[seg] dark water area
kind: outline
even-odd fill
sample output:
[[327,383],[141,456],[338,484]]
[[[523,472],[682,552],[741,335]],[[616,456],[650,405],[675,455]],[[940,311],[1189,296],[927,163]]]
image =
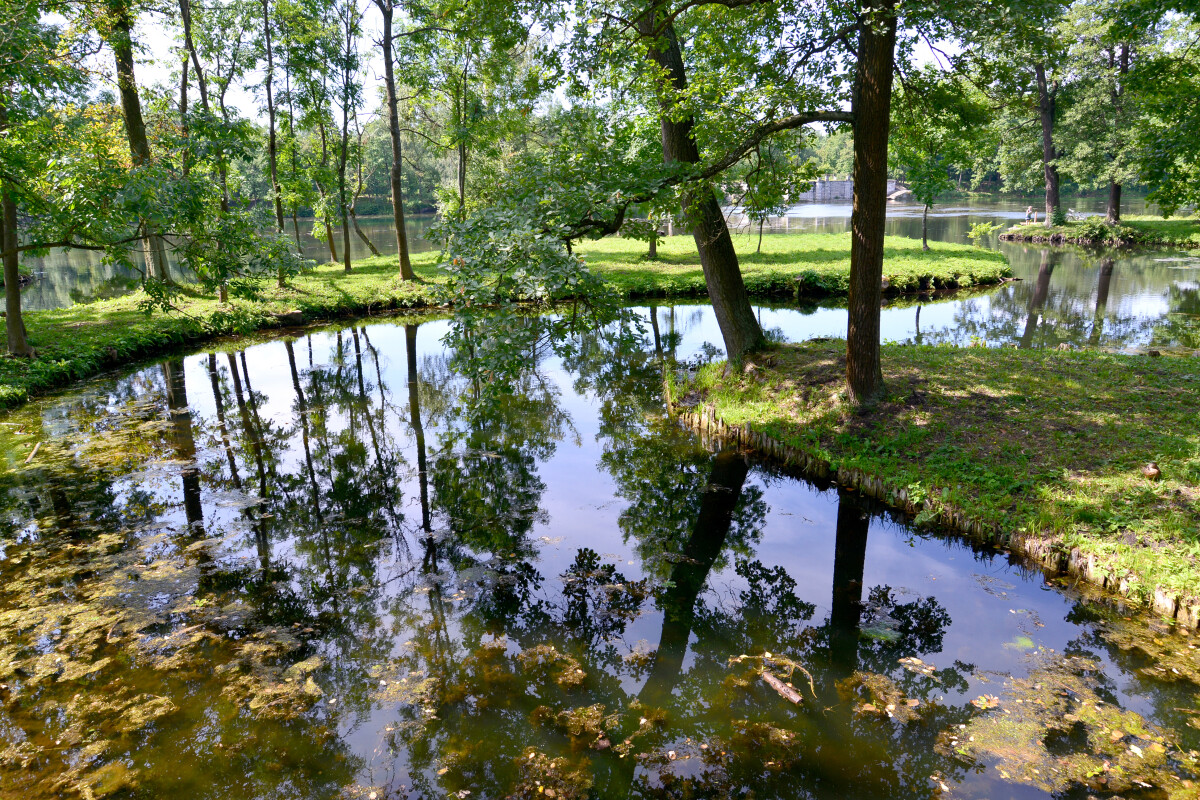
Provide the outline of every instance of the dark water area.
[[[640,309],[642,339],[591,333],[554,350],[535,343],[505,387],[461,368],[466,353],[444,344],[450,321],[409,325],[378,319],[318,329],[237,349],[221,348],[98,379],[0,418],[0,797],[270,798],[551,797],[1005,798],[1185,795],[1198,770],[1200,674],[1197,640],[1085,594],[998,553],[914,527],[910,521],[834,486],[815,484],[730,450],[713,451],[664,414],[662,371],[699,357],[714,342],[711,312],[699,307]],[[801,695],[797,705],[767,683],[764,673]]]

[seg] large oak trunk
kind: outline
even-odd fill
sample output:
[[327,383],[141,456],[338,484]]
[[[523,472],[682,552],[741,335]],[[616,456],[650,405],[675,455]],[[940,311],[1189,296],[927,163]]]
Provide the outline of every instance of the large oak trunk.
[[887,193],[887,155],[896,32],[895,0],[881,0],[867,7],[869,14],[860,31],[854,100],[854,149],[851,269],[848,304],[849,312],[847,335],[847,383],[852,403],[872,402],[884,392],[880,358],[880,319]]
[[1043,162],[1045,181],[1045,197],[1046,227],[1050,227],[1061,206],[1059,186],[1059,176],[1055,160],[1057,156],[1053,140],[1055,108],[1055,97],[1048,84],[1044,65],[1040,62],[1034,65],[1038,88],[1038,104],[1042,135]]
[[[684,194],[684,208],[698,251],[709,295],[722,335],[729,360],[736,361],[765,345],[765,339],[748,298],[732,239],[712,185],[703,182]],[[687,82],[681,50],[672,24],[647,15],[641,25],[641,34],[647,40],[649,58],[665,73],[667,84],[660,93],[660,121],[664,162],[700,163],[698,148],[692,134],[693,120],[689,114],[679,115],[671,95],[686,90]]]

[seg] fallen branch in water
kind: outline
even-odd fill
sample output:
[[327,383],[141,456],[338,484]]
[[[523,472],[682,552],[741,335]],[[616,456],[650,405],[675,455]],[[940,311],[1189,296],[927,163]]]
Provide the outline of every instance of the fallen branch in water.
[[794,704],[800,704],[802,700],[800,693],[795,689],[788,685],[772,674],[764,670],[760,674],[761,679],[785,699]]

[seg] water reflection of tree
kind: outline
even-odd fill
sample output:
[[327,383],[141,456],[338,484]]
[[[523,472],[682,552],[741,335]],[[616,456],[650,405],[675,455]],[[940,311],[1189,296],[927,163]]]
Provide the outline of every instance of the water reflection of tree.
[[1170,292],[1171,311],[1154,328],[1150,343],[1153,347],[1200,349],[1200,285],[1193,282],[1188,284],[1177,284],[1171,287]]
[[922,343],[966,343],[975,337],[989,343],[1038,349],[1053,348],[1063,343],[1092,347],[1124,347],[1149,339],[1153,331],[1164,323],[1162,318],[1147,316],[1136,309],[1124,314],[1113,313],[1112,295],[1113,278],[1119,278],[1123,297],[1137,297],[1139,292],[1161,291],[1164,285],[1158,280],[1141,279],[1140,274],[1147,267],[1121,259],[1122,273],[1111,253],[1096,256],[1094,268],[1090,262],[1081,265],[1077,254],[1059,249],[1041,249],[1036,272],[1023,281],[1006,285],[983,299],[963,301],[955,312],[953,325],[948,328],[922,331]]

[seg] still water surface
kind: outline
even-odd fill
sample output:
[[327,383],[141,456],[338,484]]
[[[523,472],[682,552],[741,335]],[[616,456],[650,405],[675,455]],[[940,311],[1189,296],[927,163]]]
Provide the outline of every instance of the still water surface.
[[[0,796],[34,798],[83,794],[161,798],[510,797],[1019,798],[1109,795],[1164,797],[1195,779],[1200,685],[1196,640],[1124,614],[998,554],[923,531],[851,493],[784,474],[734,451],[712,452],[664,415],[660,386],[670,354],[689,360],[715,339],[711,311],[699,308],[655,309],[659,346],[591,335],[556,353],[537,347],[507,394],[466,378],[443,340],[449,321],[409,325],[376,320],[307,331],[293,338],[176,358],[23,407],[0,420]],[[803,700],[796,706],[763,682],[760,669],[794,685]]]

